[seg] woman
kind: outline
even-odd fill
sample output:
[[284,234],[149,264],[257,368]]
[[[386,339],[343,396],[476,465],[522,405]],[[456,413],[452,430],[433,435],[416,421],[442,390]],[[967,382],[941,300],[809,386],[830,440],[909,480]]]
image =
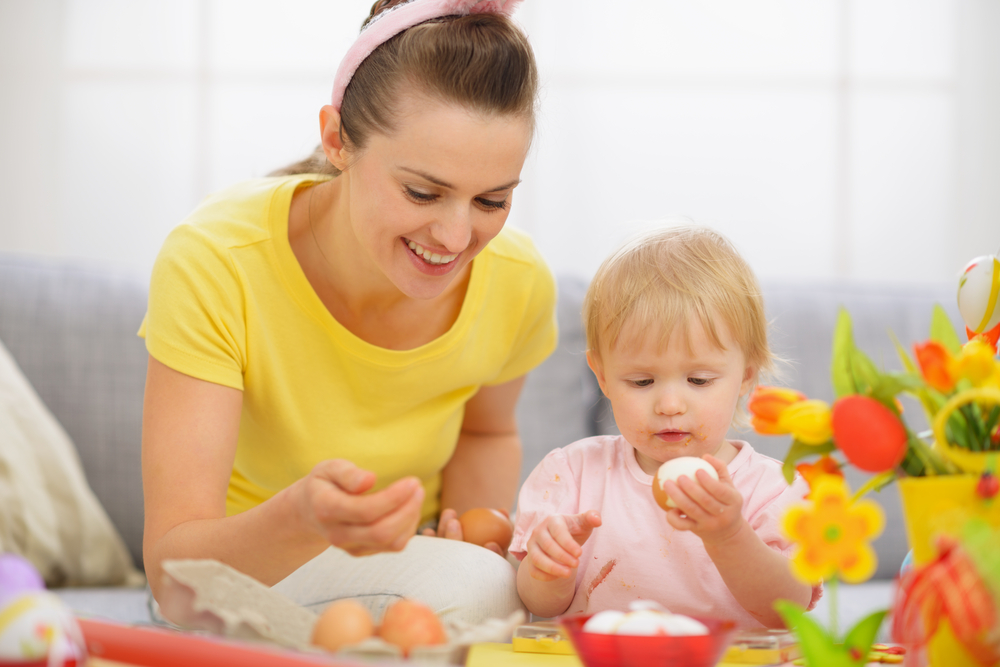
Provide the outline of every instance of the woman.
[[148,314],[141,330],[150,353],[143,423],[144,559],[154,597],[158,594],[163,559],[212,557],[316,609],[341,596],[362,598],[376,614],[400,595],[422,599],[443,615],[474,621],[520,609],[509,563],[494,553],[462,542],[456,513],[476,506],[511,507],[519,477],[520,447],[513,410],[527,371],[542,361],[555,346],[554,283],[529,239],[504,225],[530,144],[537,84],[533,55],[522,32],[511,23],[501,2],[415,0],[377,3],[338,73],[332,103],[320,110],[321,148],[328,175],[292,167],[281,176],[244,183],[209,198],[168,237],[153,270]]

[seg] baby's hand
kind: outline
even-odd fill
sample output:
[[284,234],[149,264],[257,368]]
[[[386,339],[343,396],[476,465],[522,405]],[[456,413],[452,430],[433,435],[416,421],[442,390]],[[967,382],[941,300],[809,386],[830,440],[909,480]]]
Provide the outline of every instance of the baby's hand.
[[667,511],[667,522],[676,529],[691,531],[708,543],[724,541],[738,532],[744,520],[741,513],[743,498],[733,484],[725,463],[709,454],[702,457],[714,467],[720,478],[716,480],[702,470],[696,472],[697,483],[686,476],[679,477],[677,482],[669,480],[664,482],[664,490],[679,508]]
[[602,521],[599,512],[591,510],[577,515],[552,515],[534,529],[526,545],[527,555],[531,568],[530,577],[542,581],[550,581],[571,576],[573,568],[577,568],[582,551],[581,547],[590,536],[594,528],[599,527]]

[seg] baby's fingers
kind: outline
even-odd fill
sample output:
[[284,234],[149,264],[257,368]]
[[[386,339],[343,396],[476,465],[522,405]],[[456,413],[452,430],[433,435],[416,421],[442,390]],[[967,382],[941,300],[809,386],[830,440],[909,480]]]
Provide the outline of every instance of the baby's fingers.
[[562,538],[558,535],[560,524],[549,525],[547,530],[543,528],[536,531],[535,540],[536,546],[552,561],[567,568],[575,568],[578,564],[578,557],[581,551],[579,547],[569,534],[564,525],[560,526],[564,534]]
[[539,548],[531,552],[532,565],[535,567],[531,572],[531,577],[538,580],[545,581],[551,581],[560,578],[566,578],[572,575],[572,568],[555,561]]

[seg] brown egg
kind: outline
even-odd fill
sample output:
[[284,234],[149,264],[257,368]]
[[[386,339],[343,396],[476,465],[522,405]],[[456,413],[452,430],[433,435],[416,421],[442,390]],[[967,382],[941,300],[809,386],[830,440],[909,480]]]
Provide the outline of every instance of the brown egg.
[[512,540],[513,529],[507,514],[491,508],[477,508],[466,511],[458,518],[462,528],[464,541],[482,546],[490,542],[496,542],[502,550],[506,551]]
[[416,601],[404,598],[392,604],[385,612],[378,633],[382,639],[397,646],[408,656],[412,648],[417,646],[445,644],[448,640],[443,626],[432,609]]
[[375,630],[373,621],[368,609],[353,599],[344,599],[333,602],[326,608],[317,621],[313,630],[311,643],[332,652],[336,652],[343,647],[359,643],[373,636]]

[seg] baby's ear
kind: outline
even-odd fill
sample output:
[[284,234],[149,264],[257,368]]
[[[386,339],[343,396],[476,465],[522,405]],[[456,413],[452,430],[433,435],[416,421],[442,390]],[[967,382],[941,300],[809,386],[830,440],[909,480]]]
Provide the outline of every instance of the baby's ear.
[[742,380],[740,395],[743,396],[747,394],[756,382],[758,375],[758,369],[753,366],[747,366],[744,373],[743,382]]
[[607,393],[605,379],[603,368],[599,354],[595,350],[587,349],[586,356],[588,365],[596,377],[602,392],[607,397]]

